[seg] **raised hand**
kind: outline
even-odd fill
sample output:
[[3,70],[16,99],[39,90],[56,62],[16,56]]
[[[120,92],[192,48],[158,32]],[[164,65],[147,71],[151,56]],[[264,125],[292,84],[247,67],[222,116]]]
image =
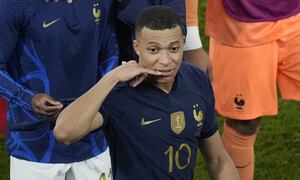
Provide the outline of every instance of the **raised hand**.
[[139,64],[135,61],[131,61],[124,63],[122,63],[122,65],[113,70],[114,72],[117,76],[119,80],[119,81],[123,82],[131,80],[131,86],[135,87],[136,86],[142,82],[148,75],[154,75],[158,76],[161,75],[161,72],[152,70],[151,69],[147,69]]
[[63,104],[58,101],[54,100],[53,98],[46,94],[42,93],[39,93],[32,97],[31,104],[33,112],[37,114],[38,115],[43,115],[55,117],[59,114],[63,107]]

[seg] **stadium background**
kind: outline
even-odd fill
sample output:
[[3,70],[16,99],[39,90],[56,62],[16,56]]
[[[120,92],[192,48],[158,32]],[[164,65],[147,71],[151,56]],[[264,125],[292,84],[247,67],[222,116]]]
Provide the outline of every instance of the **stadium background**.
[[[262,123],[256,145],[256,159],[255,180],[300,180],[300,102],[286,101],[282,102],[279,98],[279,114],[274,117],[266,117],[262,118]],[[9,180],[9,159],[5,147],[5,142],[3,137],[0,137],[0,180]],[[209,176],[206,172],[204,162],[199,152],[197,159],[197,162],[195,172],[195,176],[194,180],[209,180]],[[206,1],[200,0],[199,7],[200,19],[200,31],[204,47],[208,52],[208,38],[204,36],[203,31],[204,23],[204,18],[206,7]],[[218,116],[218,118],[221,132],[222,130],[223,119]],[[26,180],[26,175],[24,175],[24,180]]]

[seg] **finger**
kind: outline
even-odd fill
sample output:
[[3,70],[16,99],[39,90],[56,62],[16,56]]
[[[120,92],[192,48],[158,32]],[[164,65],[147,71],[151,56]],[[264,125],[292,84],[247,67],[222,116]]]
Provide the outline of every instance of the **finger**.
[[59,106],[46,106],[43,110],[48,113],[56,112],[62,110],[63,106],[61,105]]
[[143,74],[139,76],[136,76],[138,77],[129,84],[133,87],[135,87],[145,80],[147,76],[147,74]]
[[54,3],[58,3],[60,1],[58,0],[53,0]]
[[138,63],[134,60],[129,60],[131,61],[126,62],[126,64],[136,64]]
[[126,61],[122,61],[121,64],[123,65],[127,63]]
[[45,0],[46,4],[47,3],[51,0]]
[[51,98],[50,100],[50,98],[46,100],[46,105],[49,106],[57,106],[64,105],[62,103]]
[[60,110],[63,108],[63,103],[62,105],[59,101],[58,104],[56,101],[52,101],[48,99],[46,99],[46,100],[38,104],[40,105],[37,105],[37,108],[43,111],[47,112],[51,112],[55,111]]
[[141,72],[139,73],[143,74],[158,75],[158,76],[162,74],[160,71],[158,71],[150,69],[142,68]]
[[44,109],[38,108],[37,109],[36,108],[34,112],[38,115],[49,116],[50,116],[56,113],[56,111],[50,112],[46,112]]
[[72,2],[72,0],[67,0],[67,1],[70,5]]
[[41,110],[36,114],[44,116],[54,116],[57,112],[58,111],[49,112],[43,111],[45,110]]

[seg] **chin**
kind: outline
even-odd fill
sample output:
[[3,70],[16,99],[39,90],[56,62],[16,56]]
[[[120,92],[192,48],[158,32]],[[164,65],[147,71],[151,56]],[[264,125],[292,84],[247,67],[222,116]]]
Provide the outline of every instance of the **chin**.
[[170,76],[166,77],[163,77],[157,78],[156,82],[157,80],[157,83],[164,84],[168,84],[173,82],[175,78],[174,76]]

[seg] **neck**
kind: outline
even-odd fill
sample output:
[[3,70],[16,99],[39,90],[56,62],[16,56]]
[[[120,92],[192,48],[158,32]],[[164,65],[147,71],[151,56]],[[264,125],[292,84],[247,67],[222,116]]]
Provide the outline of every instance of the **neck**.
[[173,85],[175,81],[175,79],[172,81],[168,83],[160,83],[151,78],[146,80],[148,81],[148,82],[154,86],[158,88],[167,94],[169,94],[172,89]]

